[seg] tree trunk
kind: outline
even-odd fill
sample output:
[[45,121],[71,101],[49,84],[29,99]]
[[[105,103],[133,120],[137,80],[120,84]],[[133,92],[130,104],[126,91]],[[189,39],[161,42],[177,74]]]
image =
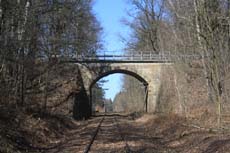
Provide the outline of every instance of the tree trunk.
[[[206,63],[205,60],[205,56],[209,56],[208,55],[206,48],[206,47],[203,46],[201,37],[200,34],[201,36],[201,31],[199,19],[199,11],[198,13],[199,8],[197,0],[193,0],[194,7],[195,11],[195,22],[196,32],[198,44],[199,44],[199,48],[201,49],[202,53],[201,52],[202,60],[203,68],[204,68],[203,70],[206,82],[207,93],[209,100],[213,101],[212,100],[212,95],[209,82],[208,68]],[[203,1],[202,2],[203,4]]]
[[49,70],[48,68],[45,76],[45,85],[44,98],[43,108],[42,112],[45,113],[47,108],[48,96],[48,88],[49,74]]

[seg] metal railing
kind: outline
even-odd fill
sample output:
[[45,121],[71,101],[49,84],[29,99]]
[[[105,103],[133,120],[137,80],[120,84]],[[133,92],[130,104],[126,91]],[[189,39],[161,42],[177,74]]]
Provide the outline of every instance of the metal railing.
[[152,52],[138,52],[130,53],[112,52],[103,52],[96,55],[79,54],[71,60],[73,60],[77,62],[171,62],[181,60],[192,60],[201,59],[201,55],[193,54],[185,54],[187,55],[179,54],[170,54],[170,52],[162,53],[157,54]]

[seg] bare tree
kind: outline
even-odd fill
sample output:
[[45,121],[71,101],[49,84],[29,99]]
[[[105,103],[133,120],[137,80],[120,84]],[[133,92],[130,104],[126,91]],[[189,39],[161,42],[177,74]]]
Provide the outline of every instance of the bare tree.
[[[177,0],[169,0],[157,1],[150,0],[134,1],[136,0],[130,2],[132,2],[137,10],[132,24],[130,24],[133,31],[133,40],[130,46],[130,49],[137,50],[145,50],[147,48],[153,51],[159,50],[163,52],[163,51],[167,50],[174,54],[180,55],[181,54],[190,54],[201,55],[201,59],[203,72],[203,77],[206,81],[206,89],[209,101],[215,103],[218,117],[218,124],[220,126],[222,102],[227,100],[227,91],[224,83],[229,73],[229,0],[214,0],[210,1],[206,0],[193,0],[189,1]],[[178,75],[180,71],[180,74],[188,74],[191,62],[186,60],[181,60],[176,62],[175,67],[175,73],[178,73],[176,79],[179,94],[182,100],[180,101],[185,101],[188,99],[185,86],[180,83],[181,78],[187,77]],[[183,104],[185,109],[187,107]]]
[[[90,0],[85,1],[51,0],[47,1],[43,0],[34,1],[28,0],[14,0],[12,1],[0,0],[0,52],[0,80],[1,84],[0,91],[3,96],[0,97],[2,102],[17,103],[19,105],[31,106],[31,104],[38,103],[42,109],[46,110],[47,106],[50,101],[52,93],[56,92],[59,85],[56,84],[54,80],[63,78],[67,76],[54,75],[57,71],[66,70],[65,66],[58,65],[58,58],[60,57],[65,58],[72,57],[80,53],[89,54],[96,54],[97,49],[101,47],[100,40],[100,34],[101,28],[94,15],[92,12],[92,1]],[[32,103],[30,99],[35,99]]]

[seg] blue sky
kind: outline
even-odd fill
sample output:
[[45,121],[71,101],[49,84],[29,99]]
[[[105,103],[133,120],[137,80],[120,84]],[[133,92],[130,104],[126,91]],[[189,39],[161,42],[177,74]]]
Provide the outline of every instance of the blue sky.
[[[119,35],[121,35],[125,37],[128,36],[129,30],[129,28],[121,23],[121,19],[127,16],[126,9],[127,11],[129,7],[126,0],[95,0],[93,10],[99,22],[100,22],[103,29],[103,33],[102,38],[104,46],[104,50],[109,51],[120,51],[125,47],[120,38]],[[103,89],[104,88],[109,90],[104,91],[106,92],[105,96],[107,99],[111,99],[113,100],[116,94],[121,90],[122,80],[122,74],[115,74],[102,78],[109,81],[103,85]]]

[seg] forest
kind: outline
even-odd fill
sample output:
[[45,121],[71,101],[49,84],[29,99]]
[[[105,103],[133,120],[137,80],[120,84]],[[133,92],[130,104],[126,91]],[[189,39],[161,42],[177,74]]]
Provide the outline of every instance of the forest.
[[[196,114],[203,111],[202,106],[218,116],[218,124],[221,124],[221,116],[226,116],[222,114],[228,114],[229,104],[229,96],[230,86],[229,82],[230,76],[229,66],[230,56],[230,7],[230,0],[191,0],[187,1],[181,0],[131,0],[130,3],[134,8],[128,12],[133,21],[123,19],[123,23],[132,29],[132,35],[126,42],[128,52],[151,51],[158,54],[170,53],[176,55],[184,54],[191,55],[200,55],[202,58],[196,61],[182,60],[177,60],[173,69],[169,72],[163,72],[165,78],[159,98],[159,112],[179,112],[187,116]],[[124,83],[123,87],[124,91],[128,91],[127,95],[123,96],[121,94],[116,97],[121,99],[127,96],[132,98],[127,102],[131,108],[133,103],[139,97],[144,97],[143,92],[139,83],[128,76],[124,78]],[[142,108],[143,103],[139,101],[139,108]],[[180,110],[173,107],[180,105]],[[130,86],[136,86],[131,89]],[[196,109],[201,109],[196,111]]]
[[[0,0],[0,152],[27,152],[27,150],[36,150],[37,146],[44,148],[55,145],[53,141],[64,135],[67,130],[73,126],[72,116],[75,94],[79,92],[83,85],[78,67],[66,63],[60,63],[58,58],[72,58],[78,54],[91,55],[96,55],[99,50],[103,49],[102,37],[103,29],[92,10],[94,0]],[[126,45],[125,50],[130,53],[144,51],[159,54],[163,53],[199,55],[203,58],[193,61],[177,60],[170,72],[163,72],[164,79],[158,101],[158,113],[173,113],[192,118],[198,118],[199,123],[220,128],[230,128],[229,120],[228,125],[225,117],[230,118],[230,39],[230,0],[126,0],[133,8],[127,11],[131,20],[123,18],[122,23],[131,29],[131,34],[129,38],[122,38]],[[123,80],[123,89],[116,97],[113,104],[113,110],[134,112],[143,110],[144,91],[139,82],[132,78],[125,76]],[[104,91],[98,81],[95,89],[98,94],[96,104],[103,106]],[[203,122],[203,117],[210,117],[207,122]]]

